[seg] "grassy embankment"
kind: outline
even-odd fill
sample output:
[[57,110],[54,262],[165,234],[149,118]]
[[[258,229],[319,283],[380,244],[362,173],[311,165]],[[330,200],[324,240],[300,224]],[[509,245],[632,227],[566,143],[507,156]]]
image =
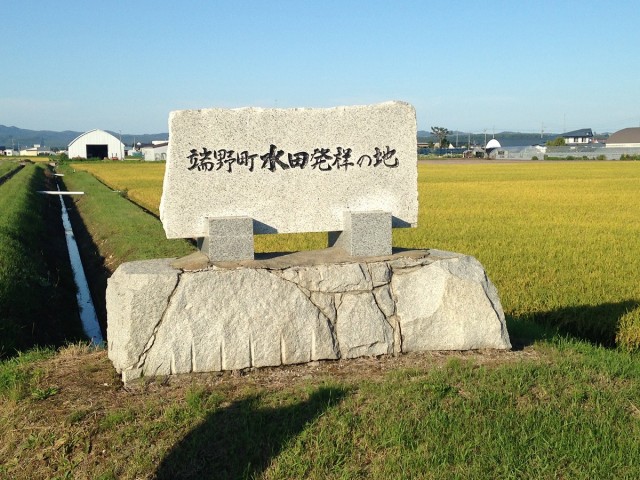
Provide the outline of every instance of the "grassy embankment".
[[11,161],[7,160],[0,160],[0,178],[7,174],[18,167],[18,163],[16,162]]
[[[610,342],[614,324],[640,301],[637,263],[640,223],[638,219],[638,171],[611,163],[601,170],[588,164],[539,166],[437,166],[420,167],[421,228],[393,233],[397,246],[446,248],[474,254],[484,263],[500,291],[509,319],[510,333],[533,345],[512,353],[427,354],[256,371],[243,376],[204,375],[147,383],[132,391],[122,390],[104,354],[67,349],[53,359],[29,364],[40,370],[39,389],[26,400],[1,400],[0,429],[0,475],[15,478],[51,477],[104,478],[405,478],[640,478],[640,359],[638,355],[552,334],[530,320],[552,323],[559,320],[591,335],[599,330],[591,324],[608,323],[602,343]],[[118,215],[124,200],[112,193],[111,215]],[[296,247],[273,236],[278,251]],[[81,173],[67,178],[70,189],[74,180],[86,178]],[[92,194],[77,204],[83,212]],[[91,228],[106,228],[98,221]]]
[[59,243],[64,241],[64,235],[56,241],[55,234],[56,230],[47,223],[46,218],[56,207],[57,198],[40,196],[35,191],[45,189],[45,177],[41,166],[29,164],[0,187],[0,357],[9,356],[33,346],[62,345],[65,340],[79,339],[80,331],[77,321],[74,290],[68,270],[64,265],[65,259],[57,259]]
[[[113,189],[106,188],[92,176],[80,170],[80,166],[58,168],[64,174],[63,181],[69,190],[89,191],[91,194],[75,199],[74,206],[81,214],[83,225],[91,235],[96,248],[104,258],[109,269],[113,270],[122,262],[155,258],[180,257],[193,251],[194,247],[184,240],[167,240],[160,222],[131,203],[123,200],[129,194],[143,206],[149,205],[145,195],[149,192],[161,191],[162,173],[158,176],[150,178],[147,174],[146,164],[136,162],[127,164],[116,163],[108,164],[108,170],[113,169],[121,175],[124,181],[109,183]],[[159,203],[160,195],[150,197]],[[129,168],[128,173],[123,173],[122,166]],[[159,206],[155,205],[150,211],[157,211]],[[139,196],[146,201],[138,200]]]
[[[102,182],[126,194],[129,199],[159,216],[159,208],[162,191],[162,183],[164,174],[165,164],[161,163],[120,162],[115,164],[100,162],[73,163],[74,168],[92,173],[97,178]],[[291,251],[308,250],[326,248],[327,244],[327,233],[304,233],[302,234],[255,235],[255,251],[260,252]]]

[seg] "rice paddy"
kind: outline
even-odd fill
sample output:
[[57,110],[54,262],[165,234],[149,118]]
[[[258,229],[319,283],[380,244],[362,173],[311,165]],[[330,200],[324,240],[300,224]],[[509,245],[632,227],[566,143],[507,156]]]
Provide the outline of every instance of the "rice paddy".
[[[619,317],[637,308],[640,302],[640,162],[535,162],[531,163],[462,165],[454,164],[418,164],[419,225],[414,229],[398,229],[393,232],[394,246],[408,248],[435,248],[460,252],[475,256],[482,262],[500,293],[505,312],[513,318],[525,318],[562,326],[580,335],[609,344],[614,342]],[[165,164],[120,163],[74,164],[74,168],[87,170],[112,188],[126,191],[131,200],[154,212],[158,212]],[[327,247],[327,234],[256,235],[256,251],[293,251]]]

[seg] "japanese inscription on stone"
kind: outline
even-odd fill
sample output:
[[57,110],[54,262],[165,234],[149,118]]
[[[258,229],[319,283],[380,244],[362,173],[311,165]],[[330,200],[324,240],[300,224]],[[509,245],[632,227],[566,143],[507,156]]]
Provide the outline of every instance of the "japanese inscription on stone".
[[401,102],[388,102],[379,105],[317,109],[269,109],[247,108],[231,110],[213,109],[172,112],[169,121],[170,137],[161,208],[161,218],[168,238],[200,237],[206,234],[207,217],[248,216],[254,220],[254,233],[280,233],[342,230],[343,212],[347,210],[362,211],[382,210],[392,213],[394,226],[411,226],[417,223],[417,184],[415,111],[412,106]]
[[350,167],[358,166],[375,167],[381,166],[391,168],[397,168],[399,163],[395,150],[386,145],[385,149],[375,148],[375,152],[371,155],[360,155],[355,164],[352,158],[352,148],[336,147],[333,151],[329,148],[315,148],[312,153],[304,152],[289,153],[284,157],[285,152],[272,144],[269,151],[263,155],[247,152],[249,151],[237,152],[227,149],[216,149],[210,150],[203,146],[200,152],[196,148],[191,149],[188,156],[189,162],[188,170],[209,171],[225,169],[228,173],[232,173],[233,165],[244,167],[253,173],[256,159],[262,160],[261,169],[267,169],[272,172],[294,168],[304,169],[308,166],[311,170],[328,171],[334,169],[346,171]]

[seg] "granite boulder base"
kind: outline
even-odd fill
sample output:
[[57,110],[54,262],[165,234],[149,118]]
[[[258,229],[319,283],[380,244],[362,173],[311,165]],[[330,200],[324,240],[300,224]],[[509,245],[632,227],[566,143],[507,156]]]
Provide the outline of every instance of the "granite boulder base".
[[415,251],[383,257],[353,260],[334,248],[322,251],[293,254],[282,258],[203,267],[169,259],[132,262],[121,265],[109,280],[107,291],[109,357],[125,382],[143,376],[229,370],[303,363],[316,360],[327,360],[431,350],[510,349],[503,311],[496,290],[479,262],[472,257],[441,251]]

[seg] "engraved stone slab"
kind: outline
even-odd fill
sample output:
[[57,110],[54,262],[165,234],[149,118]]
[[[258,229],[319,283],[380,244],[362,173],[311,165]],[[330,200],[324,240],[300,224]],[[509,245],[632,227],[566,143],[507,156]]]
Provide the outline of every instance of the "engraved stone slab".
[[160,215],[168,238],[206,237],[209,233],[207,217],[252,217],[254,233],[282,233],[344,230],[344,211],[382,211],[391,213],[393,227],[416,226],[418,214],[416,120],[414,107],[404,102],[387,102],[378,105],[343,107],[324,109],[267,109],[253,108],[188,110],[171,112],[169,120],[170,138],[160,211]]

